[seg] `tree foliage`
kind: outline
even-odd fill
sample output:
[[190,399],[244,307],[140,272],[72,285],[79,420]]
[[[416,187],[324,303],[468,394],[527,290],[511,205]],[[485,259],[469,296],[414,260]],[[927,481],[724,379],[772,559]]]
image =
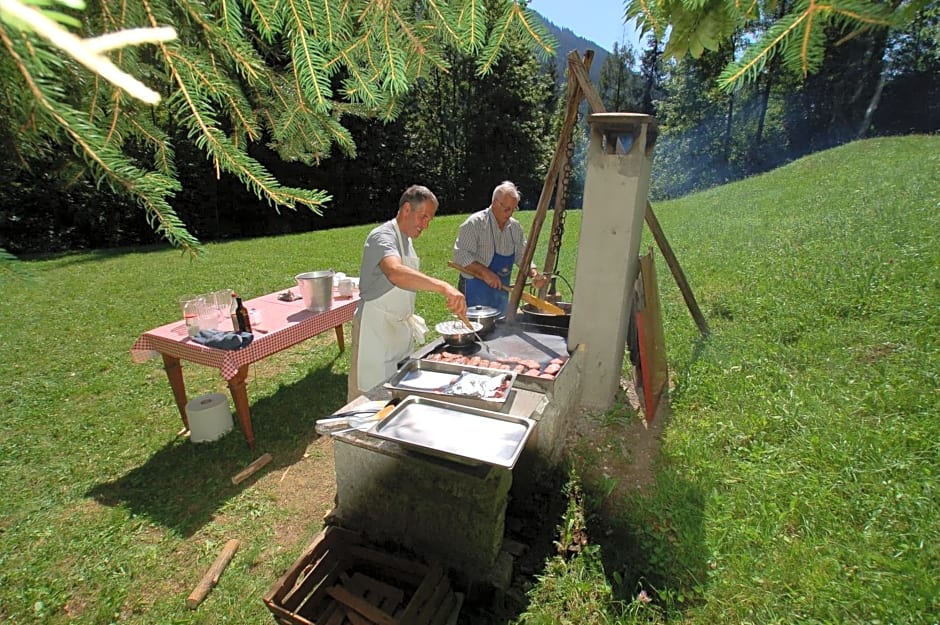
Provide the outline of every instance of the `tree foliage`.
[[248,150],[262,143],[286,160],[314,166],[335,152],[354,157],[357,149],[346,123],[353,118],[392,120],[400,112],[402,99],[416,81],[433,71],[450,71],[446,50],[452,48],[473,58],[475,73],[485,75],[497,64],[508,41],[520,41],[544,54],[553,42],[524,0],[322,0],[314,4],[290,0],[92,0],[84,12],[69,12],[83,39],[133,28],[173,25],[179,36],[175,40],[112,51],[113,64],[164,95],[159,107],[146,106],[5,14],[0,22],[0,73],[6,90],[0,101],[0,137],[23,166],[64,147],[71,150],[87,175],[99,186],[134,199],[145,210],[152,227],[172,243],[194,253],[200,249],[199,241],[189,232],[169,200],[180,190],[175,155],[179,135],[201,149],[217,176],[233,175],[252,193],[277,208],[306,208],[318,213],[331,197],[324,191],[282,184]]
[[633,70],[636,61],[634,49],[628,44],[622,46],[615,42],[611,53],[605,58],[601,67],[598,85],[598,92],[608,111],[641,112],[643,107],[643,95],[644,85],[642,76]]
[[[693,2],[682,0],[627,0],[627,18],[636,18],[642,30],[654,33],[657,38],[667,37],[666,54],[679,57],[689,54],[697,59],[707,50],[716,51],[721,43],[737,31],[772,16],[772,25],[761,33],[746,49],[744,53],[726,66],[719,79],[719,85],[728,91],[744,83],[754,82],[769,62],[779,57],[784,68],[804,77],[817,71],[821,66],[826,53],[827,31],[838,30],[842,40],[848,40],[873,29],[904,28],[921,9],[929,4],[928,0],[834,0],[823,2],[816,0],[798,0],[786,4],[784,0],[759,0],[755,2],[739,2],[735,0],[701,0]],[[777,10],[785,4],[785,11],[778,15]]]
[[536,202],[532,197],[540,190],[554,143],[550,127],[555,97],[555,78],[549,64],[541,64],[518,42],[512,42],[487,76],[474,76],[472,59],[456,50],[450,52],[451,70],[447,72],[435,70],[421,84],[401,118],[408,127],[410,140],[403,148],[406,157],[428,176],[435,189],[441,189],[442,211],[469,212],[487,205],[493,188],[504,179],[512,179],[523,192],[523,206]]

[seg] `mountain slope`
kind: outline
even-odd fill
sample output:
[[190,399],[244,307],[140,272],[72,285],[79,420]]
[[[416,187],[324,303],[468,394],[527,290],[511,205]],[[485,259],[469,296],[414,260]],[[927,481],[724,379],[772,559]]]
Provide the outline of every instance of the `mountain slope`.
[[590,77],[595,84],[598,82],[602,65],[609,53],[606,49],[594,42],[579,36],[566,27],[558,26],[543,16],[539,14],[545,26],[558,42],[554,57],[559,83],[564,82],[567,76],[567,55],[572,50],[577,50],[583,56],[587,48],[595,51],[595,57],[590,70]]

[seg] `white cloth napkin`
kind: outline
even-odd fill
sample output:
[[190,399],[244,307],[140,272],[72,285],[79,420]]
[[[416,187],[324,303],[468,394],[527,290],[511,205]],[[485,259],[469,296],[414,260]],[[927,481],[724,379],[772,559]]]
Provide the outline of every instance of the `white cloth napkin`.
[[416,344],[423,344],[425,340],[425,336],[428,331],[428,328],[424,319],[424,318],[416,314],[411,314],[406,320],[409,325]]

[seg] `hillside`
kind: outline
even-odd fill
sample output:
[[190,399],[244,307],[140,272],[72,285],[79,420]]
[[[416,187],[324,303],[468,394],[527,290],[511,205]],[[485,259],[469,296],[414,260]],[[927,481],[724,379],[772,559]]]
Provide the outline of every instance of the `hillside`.
[[[935,623],[940,612],[940,505],[940,421],[936,418],[940,363],[940,210],[940,136],[866,139],[802,158],[769,173],[653,206],[712,329],[702,340],[659,253],[656,258],[671,379],[669,410],[648,429],[624,406],[578,423],[595,431],[571,442],[570,465],[583,480],[569,498],[590,505],[586,549],[546,560],[544,568],[518,577],[516,591],[479,608],[466,601],[458,625],[504,625],[509,622],[638,625],[752,623]],[[141,331],[179,317],[178,295],[229,287],[251,296],[291,287],[298,271],[328,268],[354,274],[369,224],[299,234],[208,244],[206,256],[195,263],[165,246],[79,253],[27,261],[28,279],[8,278],[0,304],[1,327],[0,465],[0,622],[51,625],[119,622],[123,625],[232,623],[270,625],[272,616],[260,599],[311,542],[335,500],[332,439],[317,437],[313,423],[344,404],[350,349],[340,354],[330,331],[251,366],[249,396],[258,449],[250,451],[238,429],[214,443],[195,445],[179,435],[180,417],[160,359],[133,364],[128,351]],[[441,215],[416,243],[423,269],[440,279],[455,280],[447,264],[462,215]],[[192,611],[185,602],[228,538],[243,545],[204,604]],[[569,211],[558,272],[574,280],[582,211]],[[218,370],[185,364],[189,395],[229,391]],[[430,324],[450,317],[442,297],[419,292],[417,310]],[[250,480],[234,486],[230,479],[264,451],[274,460]],[[568,531],[543,505],[540,526]],[[555,552],[556,543],[531,541],[530,553]],[[531,500],[554,505],[570,496],[560,491]],[[656,446],[648,457],[636,453],[638,436]],[[528,232],[535,211],[517,213]],[[629,479],[641,468],[650,478],[640,484]]]
[[560,27],[543,16],[539,15],[547,29],[554,36],[558,44],[554,57],[559,83],[564,82],[567,72],[567,54],[572,50],[577,50],[583,55],[586,49],[594,50],[595,56],[590,73],[591,79],[596,84],[599,80],[600,70],[609,52],[601,46],[576,34],[566,27]]

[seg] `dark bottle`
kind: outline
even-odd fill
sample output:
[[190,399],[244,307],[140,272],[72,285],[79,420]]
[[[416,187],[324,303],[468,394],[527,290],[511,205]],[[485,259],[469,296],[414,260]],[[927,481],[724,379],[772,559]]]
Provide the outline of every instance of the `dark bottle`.
[[236,306],[235,309],[233,322],[238,332],[252,332],[250,322],[249,312],[244,306],[241,298],[235,295]]
[[239,328],[238,321],[236,315],[236,303],[237,293],[233,292],[232,291],[230,301],[230,316],[231,318],[233,331],[238,332]]

